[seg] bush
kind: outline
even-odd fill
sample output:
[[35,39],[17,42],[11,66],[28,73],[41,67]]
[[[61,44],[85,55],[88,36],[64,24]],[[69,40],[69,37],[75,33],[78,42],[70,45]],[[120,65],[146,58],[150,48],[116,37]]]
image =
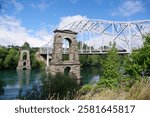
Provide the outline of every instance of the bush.
[[50,75],[52,74],[44,75],[44,80],[45,78],[47,79],[43,81],[43,85],[41,95],[42,97],[40,98],[45,99],[73,99],[76,93],[79,88],[79,85],[78,85],[76,80],[73,78],[69,76],[66,76],[60,73],[58,73],[54,76]]
[[41,87],[35,86],[31,89],[33,90],[29,90],[24,96],[20,97],[21,99],[30,100],[54,100],[71,99],[75,99],[76,94],[79,88],[80,88],[75,79],[69,76],[66,76],[60,73],[58,73],[54,76],[52,76],[49,72],[48,74],[44,73],[42,76],[43,81],[41,82],[43,82]]

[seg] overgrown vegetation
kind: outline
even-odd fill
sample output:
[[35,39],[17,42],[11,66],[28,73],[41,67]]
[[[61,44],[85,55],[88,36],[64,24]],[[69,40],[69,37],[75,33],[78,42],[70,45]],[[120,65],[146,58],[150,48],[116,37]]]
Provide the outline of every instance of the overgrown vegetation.
[[0,50],[0,69],[13,69],[17,67],[19,56],[19,51],[15,48],[9,48],[1,47]]
[[145,78],[145,79],[142,78],[138,81],[133,83],[131,87],[127,90],[125,85],[121,85],[121,86],[118,90],[114,89],[110,89],[106,87],[107,88],[100,88],[96,86],[98,85],[94,86],[89,84],[84,86],[79,90],[78,94],[75,99],[88,100],[117,100],[115,99],[122,100],[149,100],[150,98],[150,91],[149,93],[150,87],[150,80]]
[[53,76],[49,73],[50,74],[45,74],[42,76],[43,80],[43,84],[41,88],[40,89],[39,91],[37,87],[34,87],[31,91],[27,93],[25,97],[21,98],[24,99],[41,99],[46,100],[44,99],[55,100],[70,99],[74,99],[78,89],[79,89],[79,86],[74,78],[68,75],[69,76],[64,75],[60,73],[59,73],[54,76]]
[[150,79],[146,76],[150,75],[150,34],[148,34],[148,35],[144,37],[144,43],[143,47],[137,50],[134,50],[131,54],[127,56],[122,60],[121,61],[120,55],[119,57],[116,49],[114,44],[111,49],[109,51],[107,56],[105,60],[103,60],[102,65],[103,71],[102,76],[99,82],[95,85],[86,85],[81,88],[78,94],[77,99],[150,99],[150,91],[149,93],[150,87]]

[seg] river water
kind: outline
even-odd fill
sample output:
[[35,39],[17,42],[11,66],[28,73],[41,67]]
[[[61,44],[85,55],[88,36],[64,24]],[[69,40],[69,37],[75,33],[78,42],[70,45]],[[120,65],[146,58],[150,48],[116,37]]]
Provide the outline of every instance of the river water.
[[[34,70],[28,71],[29,70],[23,71],[12,70],[8,70],[6,71],[0,71],[0,100],[9,100],[18,99],[22,96],[26,94],[27,91],[32,89],[35,86],[41,86],[42,84],[42,80],[43,80],[41,76],[42,76],[42,73],[39,71]],[[100,75],[100,68],[93,67],[91,68],[87,68],[81,69],[81,73],[82,81],[83,85],[91,83],[95,83],[99,81]]]

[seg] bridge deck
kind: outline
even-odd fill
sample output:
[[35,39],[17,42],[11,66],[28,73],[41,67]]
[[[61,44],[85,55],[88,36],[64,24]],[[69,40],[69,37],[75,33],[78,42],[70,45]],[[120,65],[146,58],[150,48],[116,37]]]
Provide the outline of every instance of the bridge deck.
[[[101,55],[109,53],[106,51],[101,51],[103,52],[97,51],[79,51],[78,54],[81,55]],[[129,54],[129,52],[124,51],[120,51],[117,53],[122,54]],[[62,54],[66,55],[70,53],[68,52],[62,52]],[[39,54],[43,55],[46,55],[48,53],[46,52],[42,53]],[[49,55],[52,55],[52,53],[49,53]]]

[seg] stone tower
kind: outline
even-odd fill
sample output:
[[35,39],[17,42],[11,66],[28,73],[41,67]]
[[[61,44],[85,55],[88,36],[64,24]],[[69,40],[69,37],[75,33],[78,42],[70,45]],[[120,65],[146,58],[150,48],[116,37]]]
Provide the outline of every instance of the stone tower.
[[[74,75],[79,81],[80,77],[80,65],[78,51],[78,44],[76,39],[77,33],[75,32],[73,32],[69,30],[55,30],[54,33],[55,33],[53,47],[52,60],[50,61],[49,70],[52,74],[53,75],[54,75],[58,72],[64,73],[64,70],[67,69],[69,70],[69,74]],[[63,53],[62,54],[63,49],[62,45],[63,45],[62,43],[65,38],[69,43],[69,51],[68,49],[69,59],[66,61],[64,61],[62,57]]]
[[27,69],[25,70],[31,69],[30,60],[30,55],[29,50],[21,50],[20,53],[20,58],[18,63],[17,70],[22,70]]

